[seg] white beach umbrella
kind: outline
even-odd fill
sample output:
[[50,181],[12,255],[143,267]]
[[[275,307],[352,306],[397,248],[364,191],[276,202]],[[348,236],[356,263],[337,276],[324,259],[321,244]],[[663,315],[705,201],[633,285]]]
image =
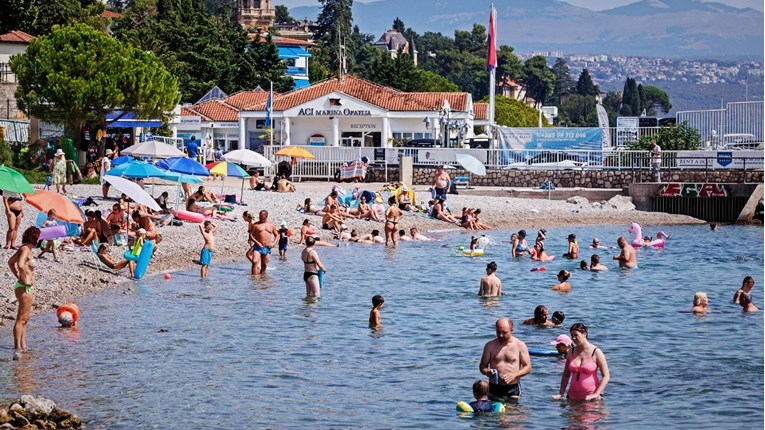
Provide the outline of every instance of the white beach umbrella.
[[269,167],[272,165],[271,161],[266,158],[262,155],[254,151],[246,149],[239,149],[226,153],[222,158],[226,161],[253,167]]
[[155,200],[138,184],[122,177],[106,175],[103,179],[115,187],[119,191],[125,194],[135,202],[146,206],[156,211],[160,211],[161,209]]
[[137,157],[166,158],[175,157],[184,157],[185,154],[172,145],[152,140],[153,141],[147,141],[136,144],[124,149],[120,154],[128,154]]

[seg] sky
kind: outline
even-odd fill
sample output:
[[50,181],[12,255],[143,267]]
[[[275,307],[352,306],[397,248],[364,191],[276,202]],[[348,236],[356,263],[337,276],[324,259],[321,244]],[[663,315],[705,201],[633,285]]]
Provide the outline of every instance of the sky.
[[[594,10],[599,10],[608,9],[636,2],[637,0],[562,0],[574,5],[584,7]],[[714,0],[717,2],[726,4],[737,7],[748,7],[762,11],[763,9],[763,0]],[[273,0],[273,5],[285,5],[289,8],[308,5],[313,6],[317,6],[319,2],[316,0]],[[354,0],[357,2],[367,3],[372,0]],[[509,0],[494,0],[498,3],[502,3]],[[415,0],[418,1],[434,1],[432,0]]]

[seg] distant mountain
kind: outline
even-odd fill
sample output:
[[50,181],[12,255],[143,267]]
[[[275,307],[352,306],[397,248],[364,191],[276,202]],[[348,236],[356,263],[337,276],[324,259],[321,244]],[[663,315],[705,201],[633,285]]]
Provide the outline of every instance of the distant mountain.
[[[497,0],[496,4],[498,15],[498,42],[513,46],[517,52],[528,52],[540,50],[558,50],[570,53],[599,53],[667,57],[708,58],[749,57],[763,59],[763,12],[748,8],[737,8],[718,3],[704,3],[698,0],[644,0],[624,6],[599,12],[554,0]],[[382,0],[371,3],[353,3],[354,22],[362,31],[379,37],[398,17],[419,33],[430,31],[452,36],[455,29],[469,30],[474,22],[488,26],[489,1],[439,0]],[[319,12],[319,7],[297,7],[290,11],[293,17],[315,19]]]

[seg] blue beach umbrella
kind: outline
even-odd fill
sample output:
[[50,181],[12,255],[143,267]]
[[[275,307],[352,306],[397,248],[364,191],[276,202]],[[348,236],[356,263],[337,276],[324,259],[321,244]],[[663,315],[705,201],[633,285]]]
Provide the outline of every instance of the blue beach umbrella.
[[205,166],[192,159],[185,157],[173,157],[158,161],[155,165],[158,167],[174,172],[188,175],[209,176],[209,171]]
[[114,167],[130,162],[134,160],[134,157],[130,156],[121,156],[112,160],[111,163],[112,167]]
[[141,179],[151,177],[160,177],[165,176],[166,172],[149,163],[141,161],[135,161],[135,160],[110,169],[107,173],[108,176],[116,176],[128,178]]

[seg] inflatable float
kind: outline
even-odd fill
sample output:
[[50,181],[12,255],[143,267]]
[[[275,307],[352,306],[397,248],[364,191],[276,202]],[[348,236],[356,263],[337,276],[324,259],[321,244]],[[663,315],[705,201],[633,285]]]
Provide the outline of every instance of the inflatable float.
[[70,327],[75,326],[79,318],[79,310],[78,306],[74,303],[70,302],[59,306],[57,309],[56,314],[58,321],[63,327]]
[[663,232],[657,233],[657,238],[650,241],[648,244],[644,243],[642,232],[642,228],[638,222],[632,222],[628,230],[629,233],[633,233],[634,235],[631,245],[636,248],[645,247],[663,248],[665,245],[665,241],[664,237],[669,237]]
[[204,215],[195,212],[191,212],[183,210],[177,210],[172,212],[173,216],[178,219],[191,222],[197,223],[201,223],[205,219]]
[[458,255],[462,255],[472,257],[483,256],[485,252],[483,249],[468,250],[462,249],[458,249],[457,251]]
[[532,272],[538,272],[545,271],[547,270],[545,266],[540,266],[542,267],[536,267],[529,270]]
[[[475,411],[473,409],[468,402],[459,401],[456,406],[457,411],[462,412],[467,412],[471,413]],[[505,412],[505,406],[500,402],[492,402],[495,410],[491,411],[495,413],[500,413]]]
[[141,279],[145,274],[148,268],[148,266],[154,250],[154,243],[147,240],[142,247],[136,263],[134,274],[134,279]]
[[556,351],[558,350],[545,350],[530,348],[528,348],[529,355],[534,356],[557,356],[562,355]]
[[40,228],[40,233],[39,240],[46,240],[55,239],[67,236],[67,227],[62,224],[54,226]]

